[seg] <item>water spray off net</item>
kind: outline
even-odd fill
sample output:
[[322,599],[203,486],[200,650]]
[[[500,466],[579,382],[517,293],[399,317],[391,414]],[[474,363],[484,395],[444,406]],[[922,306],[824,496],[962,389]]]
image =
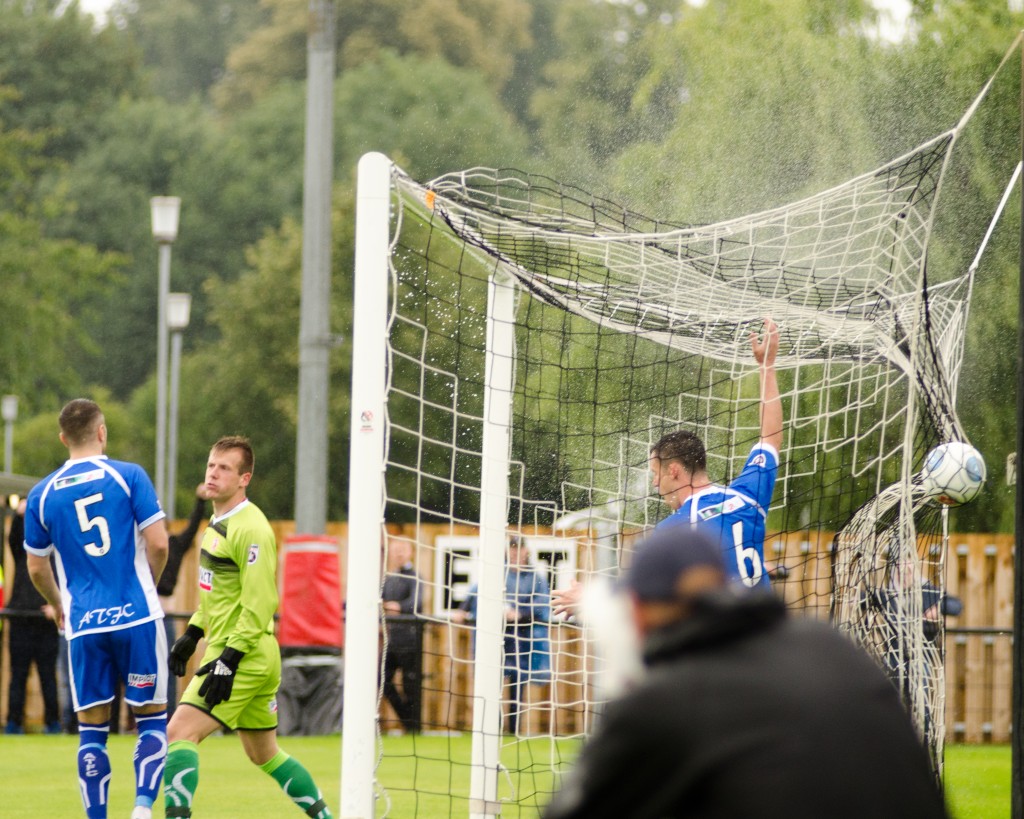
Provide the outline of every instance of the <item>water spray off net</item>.
[[[943,514],[920,490],[916,476],[929,449],[943,440],[965,439],[954,409],[973,270],[933,284],[928,277],[926,250],[944,169],[962,124],[879,169],[785,207],[710,225],[683,225],[649,219],[581,190],[517,171],[476,168],[420,183],[386,162],[388,306],[384,337],[355,340],[357,357],[383,345],[385,426],[381,504],[351,514],[411,545],[420,580],[423,673],[420,733],[376,746],[373,775],[396,815],[535,815],[558,785],[601,705],[604,662],[579,625],[552,616],[544,589],[617,576],[638,539],[669,512],[650,489],[649,451],[662,434],[677,429],[695,430],[707,444],[710,479],[725,484],[738,474],[759,435],[759,377],[748,339],[769,315],[780,328],[778,369],[786,432],[764,550],[773,586],[797,616],[831,619],[874,655],[897,683],[940,768],[943,731],[941,643],[924,629],[921,584],[943,588]],[[508,625],[504,613],[526,570],[545,581],[531,587],[528,622]],[[506,566],[509,534],[521,537],[530,556],[527,568]],[[380,707],[377,736],[401,727],[386,705]],[[378,675],[379,663],[356,664],[348,656],[345,675]],[[455,614],[471,595],[479,601],[476,625]],[[352,588],[350,576],[349,606],[355,594],[379,597],[379,588]]]

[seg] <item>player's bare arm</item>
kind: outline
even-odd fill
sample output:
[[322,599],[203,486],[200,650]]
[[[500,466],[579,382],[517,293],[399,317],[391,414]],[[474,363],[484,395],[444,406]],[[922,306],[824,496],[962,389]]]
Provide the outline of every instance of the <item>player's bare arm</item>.
[[34,586],[44,597],[54,613],[54,620],[59,629],[63,629],[63,612],[60,591],[52,570],[49,557],[41,557],[28,553],[27,558],[27,569]]
[[761,440],[780,451],[783,443],[783,413],[775,366],[779,343],[779,333],[777,325],[770,317],[765,317],[761,335],[754,333],[750,336],[753,355],[760,367],[761,389]]
[[146,544],[146,555],[152,574],[155,583],[159,580],[168,560],[169,546],[167,530],[164,522],[160,520],[142,530],[142,534]]

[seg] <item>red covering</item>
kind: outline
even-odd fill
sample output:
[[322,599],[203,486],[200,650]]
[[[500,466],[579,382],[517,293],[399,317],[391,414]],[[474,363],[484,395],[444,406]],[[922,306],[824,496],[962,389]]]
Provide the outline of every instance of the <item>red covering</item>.
[[341,648],[343,644],[342,606],[338,560],[338,539],[323,535],[294,535],[286,538],[282,555],[281,578],[281,609],[278,635],[279,643],[286,647],[324,647]]

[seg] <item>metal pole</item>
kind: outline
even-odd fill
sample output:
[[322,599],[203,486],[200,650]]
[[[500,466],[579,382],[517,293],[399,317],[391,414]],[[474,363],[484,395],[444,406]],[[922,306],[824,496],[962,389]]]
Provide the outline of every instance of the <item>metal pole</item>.
[[[1014,608],[1012,656],[1013,666],[1012,684],[1011,777],[1011,817],[1021,817],[1024,813],[1024,681],[1021,674],[1024,669],[1024,632],[1021,621],[1024,610],[1024,568],[1020,557],[1024,554],[1024,482],[1021,478],[1021,465],[1024,458],[1024,182],[1021,186],[1021,212],[1022,218],[1019,251],[1018,313],[1018,331],[1016,405],[1017,412],[1016,423],[1015,540],[1014,581]],[[1021,57],[1021,95],[1020,102],[1021,132],[1021,156],[1024,161],[1024,48]]]
[[5,420],[4,447],[4,472],[10,475],[12,471],[13,453],[13,420]]
[[333,159],[333,89],[335,69],[334,50],[334,0],[310,0],[307,48],[307,92],[303,216],[302,284],[300,306],[298,408],[296,458],[295,511],[296,532],[319,534],[325,533],[327,516],[329,351],[331,344],[329,321],[331,260],[331,199]]
[[171,334],[170,375],[169,422],[166,479],[167,501],[163,508],[169,520],[175,520],[176,492],[176,479],[178,432],[178,416],[180,369],[182,346],[182,334],[179,330]]
[[8,394],[0,397],[0,413],[5,424],[4,455],[4,471],[9,474],[12,472],[13,452],[13,425],[17,418],[18,408],[18,395]]
[[167,305],[170,286],[170,275],[171,243],[162,241],[159,245],[158,301],[157,399],[156,416],[156,446],[155,487],[158,498],[166,510],[165,476],[166,472],[165,459],[167,440],[167,422],[168,342]]

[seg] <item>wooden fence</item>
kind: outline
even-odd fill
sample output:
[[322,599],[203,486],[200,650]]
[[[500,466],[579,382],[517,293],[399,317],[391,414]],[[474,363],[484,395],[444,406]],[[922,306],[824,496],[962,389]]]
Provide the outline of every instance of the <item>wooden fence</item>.
[[[952,535],[946,562],[947,591],[963,599],[962,615],[946,619],[946,712],[947,740],[972,743],[1000,743],[1009,741],[1011,718],[1013,591],[1013,537],[1009,535]],[[472,724],[472,634],[469,629],[451,625],[443,618],[430,618],[423,628],[423,726],[464,730]],[[547,732],[553,726],[556,734],[584,733],[589,719],[587,665],[578,628],[554,623],[551,629],[554,681],[550,685],[530,686],[528,708],[522,724],[532,732]],[[823,619],[829,614],[831,536],[824,533],[793,533],[768,539],[765,554],[770,564],[785,566],[789,576],[774,585],[792,609]],[[416,544],[416,562],[425,592],[425,611],[432,611],[436,540],[441,535],[475,535],[472,527],[424,526],[389,527],[393,536],[407,538]],[[192,580],[199,570],[196,548],[186,556],[169,610],[186,614],[195,608],[198,592]],[[339,540],[339,569],[344,594],[349,543],[346,524],[329,524],[327,533]],[[40,728],[42,710],[35,674],[31,675],[26,720],[30,730]],[[0,661],[0,715],[6,721],[9,667],[5,633]],[[591,569],[592,544],[581,534],[578,564],[582,574]],[[280,543],[295,530],[291,521],[272,523]],[[382,706],[382,725],[386,729],[399,725],[387,704]],[[378,542],[358,546],[379,553]],[[4,567],[13,565],[6,553]],[[8,592],[13,578],[6,576]]]

